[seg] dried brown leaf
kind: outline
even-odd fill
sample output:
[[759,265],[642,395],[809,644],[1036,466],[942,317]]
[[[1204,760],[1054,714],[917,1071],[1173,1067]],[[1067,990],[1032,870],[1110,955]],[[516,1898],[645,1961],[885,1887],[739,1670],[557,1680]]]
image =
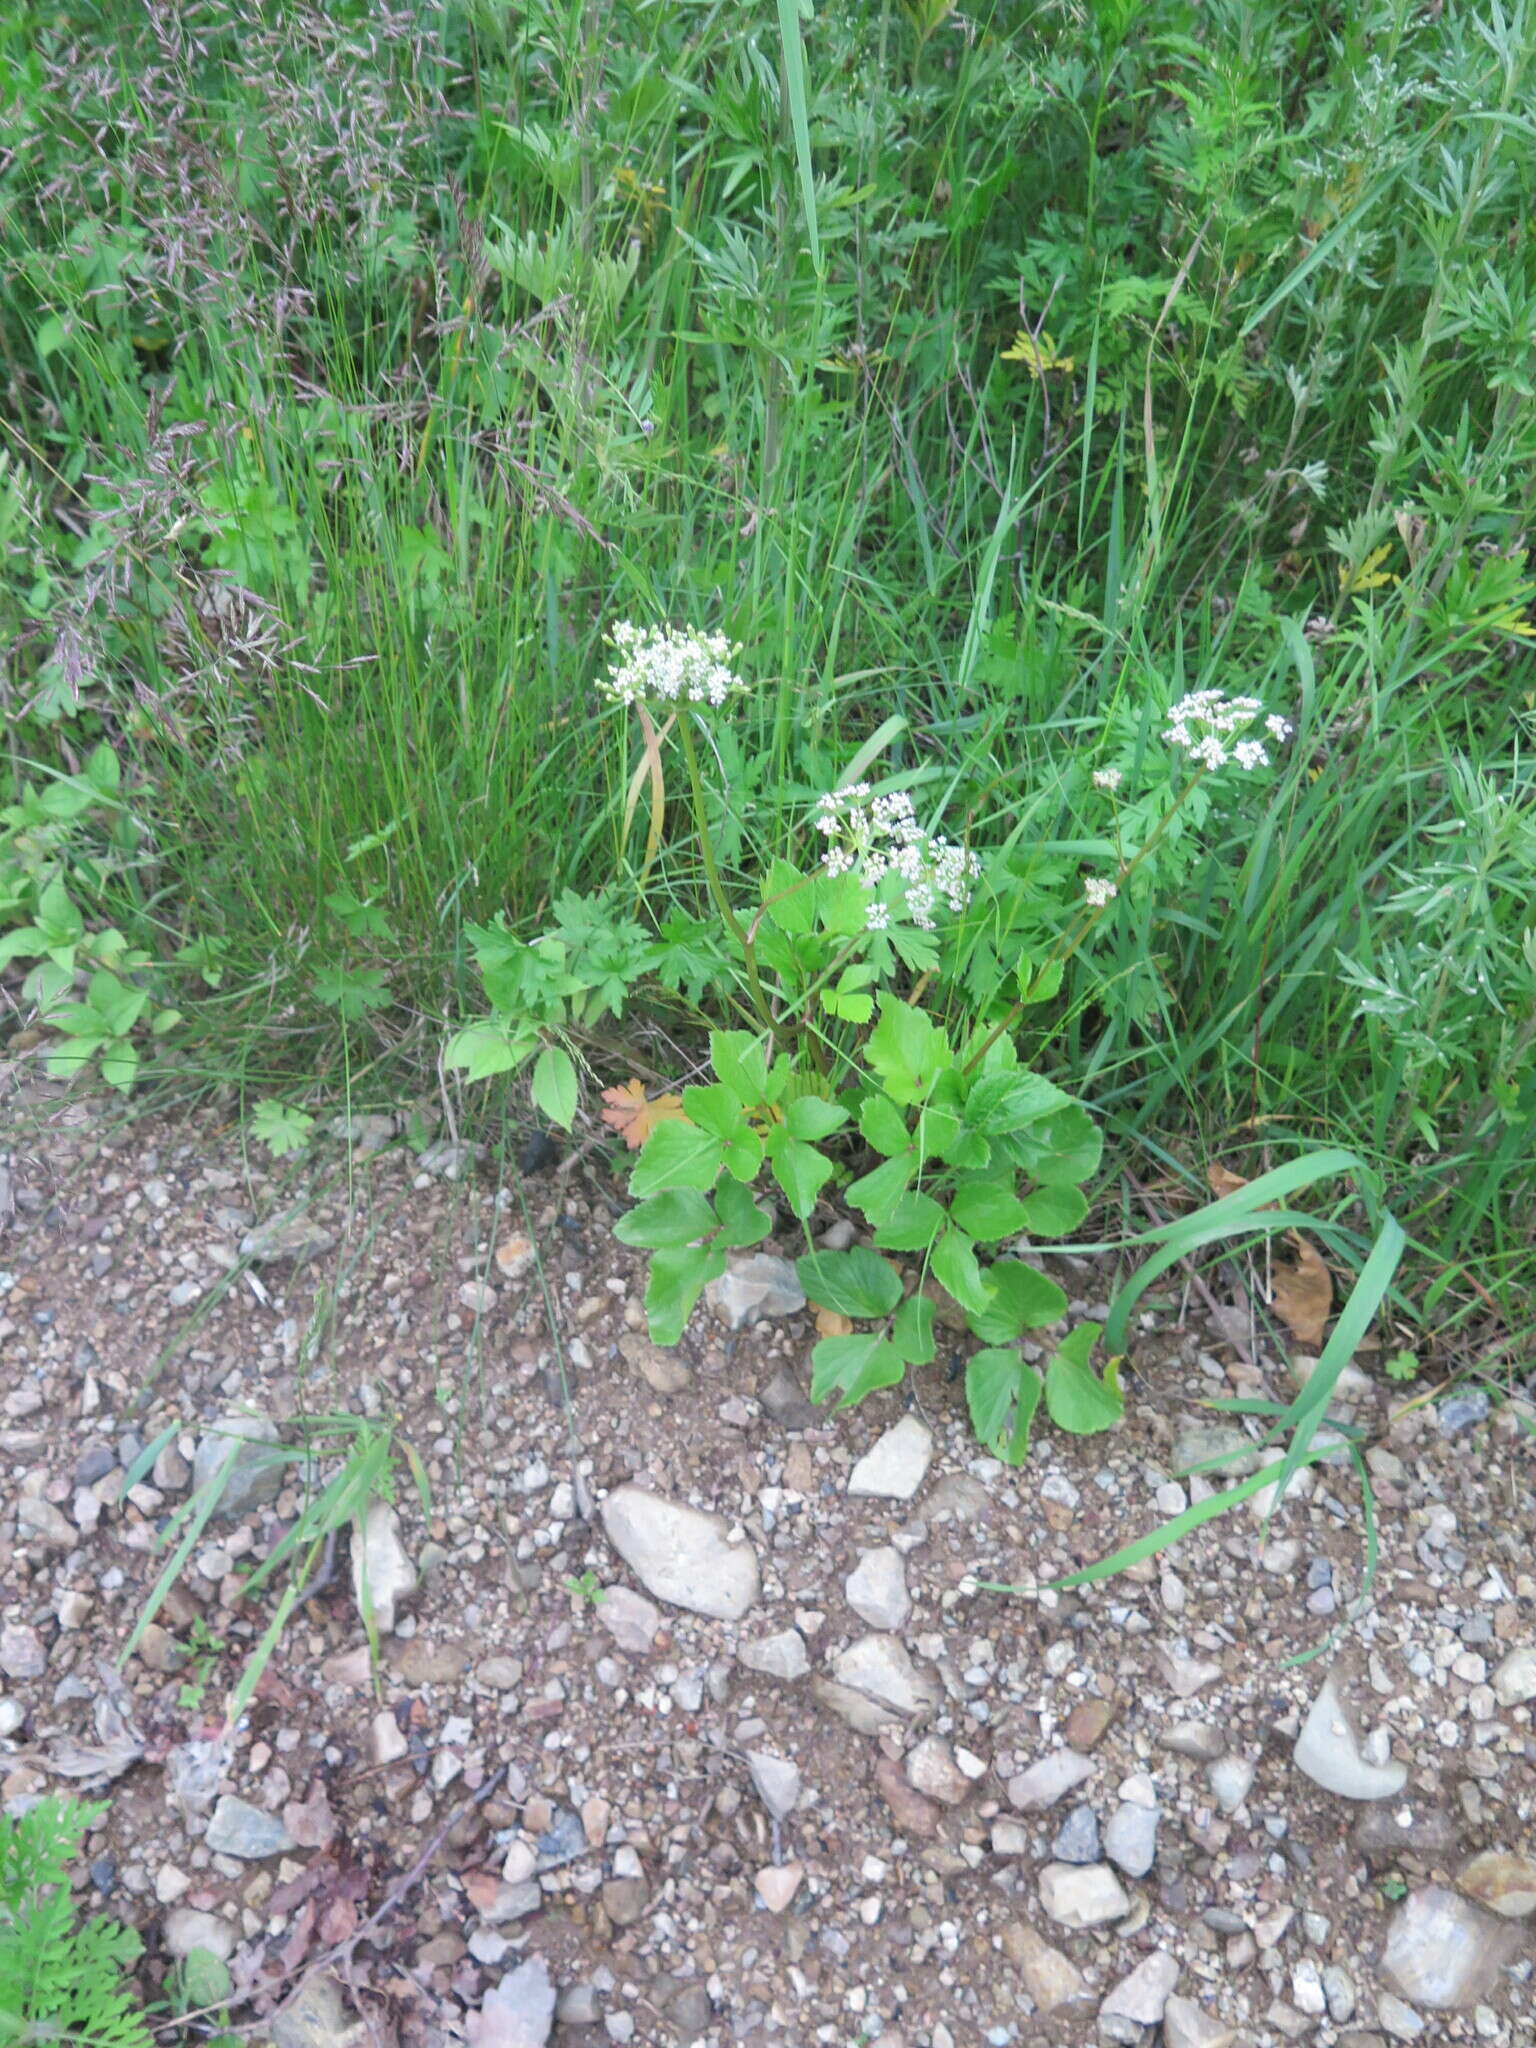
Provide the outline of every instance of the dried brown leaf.
[[1274,1307],[1299,1344],[1310,1348],[1322,1345],[1333,1302],[1333,1283],[1330,1269],[1314,1245],[1292,1231],[1286,1235],[1296,1254],[1295,1264],[1276,1260],[1273,1270],[1271,1298]]
[[817,1306],[815,1317],[815,1328],[821,1337],[838,1337],[852,1334],[854,1327],[852,1319],[845,1314]]
[[658,1123],[670,1120],[686,1120],[679,1095],[667,1093],[648,1099],[644,1083],[633,1077],[625,1085],[602,1090],[602,1121],[621,1135],[628,1149],[639,1150]]

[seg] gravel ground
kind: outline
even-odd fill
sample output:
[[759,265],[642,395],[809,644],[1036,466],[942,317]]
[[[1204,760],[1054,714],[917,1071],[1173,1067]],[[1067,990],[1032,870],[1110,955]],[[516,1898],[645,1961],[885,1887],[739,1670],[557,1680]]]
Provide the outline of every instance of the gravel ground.
[[[1536,1455],[1517,1406],[1417,1408],[1367,1370],[1342,1395],[1371,1436],[1382,1558],[1369,1610],[1308,1664],[1358,1594],[1364,1558],[1360,1488],[1348,1467],[1302,1474],[1265,1529],[1263,1496],[1119,1579],[1070,1594],[981,1592],[978,1579],[1038,1587],[1175,1512],[1204,1482],[1174,1476],[1196,1451],[1252,1458],[1240,1427],[1199,1409],[1207,1393],[1288,1395],[1298,1362],[1234,1347],[1234,1316],[1152,1296],[1132,1353],[1128,1421],[1114,1436],[1073,1441],[1043,1427],[1022,1473],[977,1453],[958,1378],[940,1361],[912,1391],[828,1415],[803,1397],[814,1328],[803,1308],[735,1327],[703,1308],[677,1353],[647,1343],[639,1259],[615,1241],[602,1171],[530,1177],[526,1210],[464,1146],[407,1147],[390,1119],[358,1119],[296,1172],[251,1161],[215,1122],[142,1122],[30,1085],[0,1104],[0,1721],[8,1812],[55,1788],[106,1792],[111,1815],[89,1842],[83,1899],[141,1927],[150,1980],[190,1945],[217,1948],[276,2048],[431,2042],[965,2048],[1527,2042],[1536,2026],[1531,1937],[1536,1911]],[[222,1706],[271,1614],[276,1588],[241,1599],[242,1574],[269,1552],[302,1504],[293,1468],[262,1459],[262,1434],[326,1412],[398,1421],[431,1480],[427,1514],[405,1474],[365,1535],[384,1656],[372,1679],[347,1536],[296,1613],[233,1737],[221,1740]],[[114,1669],[164,1561],[163,1529],[203,1474],[233,1454],[232,1485],[135,1655]],[[1056,1261],[1086,1314],[1100,1277]],[[151,1470],[124,1492],[127,1467],[169,1427]]]

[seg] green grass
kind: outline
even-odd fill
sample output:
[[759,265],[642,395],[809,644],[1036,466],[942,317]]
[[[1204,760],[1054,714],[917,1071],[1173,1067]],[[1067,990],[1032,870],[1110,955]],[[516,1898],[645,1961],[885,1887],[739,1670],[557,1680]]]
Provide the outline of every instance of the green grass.
[[[557,896],[634,874],[617,828],[634,738],[593,692],[615,618],[720,626],[756,688],[705,767],[728,875],[809,850],[808,803],[890,719],[877,765],[995,862],[987,912],[954,934],[943,1002],[986,1008],[989,948],[1058,946],[1115,845],[1094,765],[1124,766],[1123,842],[1142,845],[1168,809],[1161,714],[1187,689],[1251,692],[1298,728],[1278,769],[1183,809],[1073,959],[1062,998],[1024,1048],[1097,1107],[1124,1149],[1187,1181],[1214,1155],[1245,1172],[1323,1142],[1360,1153],[1408,1231],[1441,1323],[1512,1307],[1531,1278],[1536,986],[1533,580],[1526,550],[1536,466],[1535,26],[1529,6],[1185,4],[819,7],[786,45],[794,7],[601,1],[409,8],[204,5],[184,35],[169,16],[69,0],[0,29],[1,631],[9,800],[108,740],[124,768],[122,811],[21,862],[63,861],[87,922],[121,929],[184,1020],[168,1041],[185,1081],[318,1104],[395,1095],[435,1074],[447,1033],[483,1005],[469,925],[548,926]],[[697,844],[673,811],[651,906],[704,909]],[[634,1012],[591,1056],[607,1082],[646,1035]],[[216,986],[176,953],[191,940],[217,946]],[[1054,368],[1006,358],[1021,328]],[[670,1003],[673,1029],[709,1006]]]

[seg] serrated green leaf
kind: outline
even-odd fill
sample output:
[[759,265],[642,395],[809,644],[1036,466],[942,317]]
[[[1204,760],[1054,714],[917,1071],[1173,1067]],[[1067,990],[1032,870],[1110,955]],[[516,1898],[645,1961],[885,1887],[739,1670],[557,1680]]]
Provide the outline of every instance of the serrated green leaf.
[[967,1402],[979,1441],[1010,1465],[1021,1465],[1027,1456],[1032,1422],[1042,1397],[1042,1384],[1037,1373],[1013,1349],[989,1348],[975,1353],[966,1368]]
[[1066,1314],[1068,1298],[1061,1287],[1024,1261],[995,1260],[988,1270],[988,1279],[995,1293],[983,1313],[968,1315],[968,1327],[986,1343],[994,1345],[1010,1343],[1026,1330],[1043,1327],[1061,1319]]
[[736,1180],[728,1178],[719,1183],[714,1196],[714,1207],[721,1229],[720,1242],[734,1250],[760,1242],[772,1230],[773,1218],[769,1211],[754,1201],[748,1189]]
[[968,1314],[985,1314],[993,1297],[993,1290],[983,1276],[975,1255],[973,1242],[965,1233],[951,1226],[935,1243],[930,1261],[930,1271],[939,1283]]
[[869,1098],[860,1106],[857,1119],[859,1131],[871,1148],[885,1157],[896,1156],[909,1147],[912,1141],[905,1119],[894,1103],[887,1096],[877,1095]]
[[700,1238],[708,1238],[716,1228],[717,1218],[704,1194],[693,1188],[671,1188],[640,1203],[616,1221],[613,1236],[626,1245],[652,1250],[690,1245]]
[[876,1245],[884,1250],[926,1253],[946,1224],[947,1216],[943,1206],[932,1197],[914,1190],[902,1197],[874,1232]]
[[860,1333],[823,1339],[813,1348],[811,1394],[813,1401],[824,1402],[835,1393],[839,1395],[838,1407],[852,1406],[872,1392],[899,1383],[905,1375],[905,1365],[894,1345],[877,1333]]
[[1116,1377],[1107,1373],[1103,1380],[1092,1371],[1091,1356],[1103,1326],[1089,1321],[1076,1327],[1057,1349],[1048,1366],[1045,1378],[1045,1398],[1048,1412],[1057,1426],[1073,1434],[1094,1434],[1113,1428],[1123,1416],[1125,1402]]
[[568,1131],[572,1128],[579,1095],[578,1077],[574,1062],[562,1046],[546,1046],[535,1060],[531,1082],[531,1095],[534,1103],[553,1123]]
[[965,1104],[965,1121],[970,1128],[985,1135],[1010,1136],[1069,1105],[1071,1099],[1053,1083],[1029,1071],[1014,1071],[982,1075],[974,1084]]
[[78,1075],[109,1042],[104,1035],[75,1037],[66,1045],[55,1048],[47,1055],[45,1063],[51,1078],[68,1079]]
[[637,1159],[631,1177],[630,1192],[637,1197],[645,1197],[671,1188],[712,1189],[723,1165],[724,1147],[719,1139],[683,1120],[669,1119],[655,1125]]
[[915,1104],[926,1098],[940,1073],[954,1062],[947,1034],[930,1017],[913,1006],[890,996],[882,996],[879,1020],[865,1044],[865,1059],[896,1104]]
[[1075,1186],[1091,1178],[1099,1167],[1103,1146],[1102,1134],[1082,1106],[1070,1103],[1008,1139],[1007,1150],[1016,1163],[1035,1180],[1048,1187]]
[[713,1247],[666,1247],[652,1253],[646,1297],[649,1334],[654,1343],[665,1346],[677,1344],[705,1286],[726,1271],[726,1251]]
[[898,1308],[891,1324],[890,1340],[909,1366],[922,1366],[931,1363],[936,1353],[934,1333],[935,1305],[927,1295],[915,1294],[906,1298]]
[[1078,1228],[1088,1211],[1088,1201],[1077,1185],[1041,1186],[1023,1199],[1025,1218],[1022,1228],[1035,1238],[1065,1237]]
[[794,1215],[802,1220],[811,1214],[820,1192],[834,1172],[832,1162],[813,1146],[789,1136],[787,1127],[781,1127],[770,1135],[766,1148],[772,1173],[785,1196]]
[[901,1280],[893,1268],[871,1248],[858,1247],[845,1252],[824,1251],[805,1255],[796,1261],[796,1270],[808,1299],[832,1311],[866,1320],[891,1314],[901,1299]]
[[746,1107],[756,1107],[767,1098],[768,1067],[763,1039],[745,1031],[716,1030],[710,1033],[711,1062],[718,1082],[729,1090],[739,1104]]
[[950,1213],[955,1223],[971,1237],[982,1243],[994,1243],[1006,1237],[1015,1236],[1026,1227],[1027,1209],[1005,1177],[988,1177],[959,1182],[950,1199]]
[[810,1143],[819,1142],[843,1127],[848,1122],[848,1112],[842,1105],[815,1095],[805,1095],[789,1101],[784,1107],[784,1125],[793,1138]]
[[916,1165],[913,1155],[906,1153],[884,1160],[880,1165],[850,1184],[846,1191],[848,1203],[877,1226],[885,1221],[910,1187]]
[[462,1028],[451,1040],[444,1057],[446,1067],[465,1071],[470,1080],[478,1080],[515,1069],[529,1056],[534,1041],[525,1034],[512,1035],[499,1022],[487,1020]]

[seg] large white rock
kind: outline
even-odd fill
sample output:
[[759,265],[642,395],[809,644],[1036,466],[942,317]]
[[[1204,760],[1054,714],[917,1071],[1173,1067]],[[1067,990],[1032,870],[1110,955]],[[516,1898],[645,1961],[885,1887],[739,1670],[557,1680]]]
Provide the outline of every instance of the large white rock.
[[911,1500],[922,1484],[933,1455],[933,1435],[918,1417],[909,1414],[887,1430],[854,1466],[847,1485],[850,1496]]
[[729,1543],[724,1519],[627,1484],[614,1490],[602,1504],[602,1518],[608,1538],[651,1595],[668,1604],[715,1619],[736,1620],[745,1615],[758,1597],[760,1581],[757,1557],[749,1542]]
[[1394,1761],[1378,1765],[1366,1761],[1361,1752],[1360,1742],[1341,1690],[1331,1674],[1323,1683],[1294,1749],[1294,1763],[1314,1782],[1339,1796],[1365,1802],[1397,1797],[1407,1782],[1407,1765]]
[[352,1546],[352,1569],[354,1596],[360,1613],[365,1613],[365,1595],[380,1634],[394,1633],[399,1607],[415,1592],[419,1578],[400,1537],[398,1516],[393,1506],[381,1499],[371,1500],[361,1524],[354,1524]]

